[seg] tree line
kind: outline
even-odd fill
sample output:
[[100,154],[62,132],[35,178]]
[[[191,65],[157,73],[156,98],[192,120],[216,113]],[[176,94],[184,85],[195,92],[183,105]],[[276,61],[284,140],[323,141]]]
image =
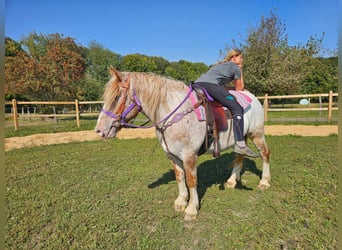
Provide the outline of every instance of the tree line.
[[[100,100],[104,85],[108,80],[107,66],[112,65],[121,71],[138,72],[150,72],[180,80],[188,84],[208,70],[210,66],[203,63],[195,63],[184,60],[176,62],[170,62],[162,57],[137,54],[131,54],[123,56],[107,49],[96,41],[92,41],[87,47],[76,43],[75,38],[65,37],[58,33],[45,35],[33,32],[18,41],[5,37],[5,92],[7,101],[13,98],[20,100],[60,101],[77,99],[82,100]],[[337,56],[326,58],[319,57],[322,47],[323,37],[310,37],[305,45],[289,46],[285,26],[271,10],[269,17],[261,17],[260,23],[248,30],[245,37],[240,37],[239,42],[234,41],[222,51],[222,58],[230,48],[238,48],[242,50],[244,55],[244,76],[245,84],[250,91],[257,95],[262,95],[266,93],[273,95],[316,93],[328,92],[329,90],[337,91]]]

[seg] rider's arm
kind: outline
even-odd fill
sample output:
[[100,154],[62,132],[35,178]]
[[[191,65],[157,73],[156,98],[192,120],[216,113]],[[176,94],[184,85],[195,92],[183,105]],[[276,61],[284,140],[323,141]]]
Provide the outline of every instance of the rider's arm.
[[244,84],[242,71],[242,67],[240,67],[241,71],[241,78],[239,79],[235,79],[234,82],[235,90],[239,91],[243,91],[244,89]]

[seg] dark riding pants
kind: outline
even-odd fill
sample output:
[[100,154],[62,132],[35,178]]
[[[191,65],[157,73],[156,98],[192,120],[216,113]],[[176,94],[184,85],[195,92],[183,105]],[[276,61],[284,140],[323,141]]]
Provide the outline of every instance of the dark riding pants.
[[233,120],[234,124],[233,125],[234,133],[236,141],[240,141],[244,140],[243,129],[244,131],[244,123],[243,118],[244,110],[236,100],[234,96],[230,94],[228,90],[223,86],[216,84],[200,82],[195,84],[198,85],[206,89],[206,90],[211,97],[216,101],[222,104],[222,105],[230,110],[233,116]]

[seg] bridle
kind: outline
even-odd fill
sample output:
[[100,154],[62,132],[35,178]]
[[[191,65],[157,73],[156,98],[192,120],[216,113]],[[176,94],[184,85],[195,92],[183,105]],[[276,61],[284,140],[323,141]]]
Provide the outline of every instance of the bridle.
[[127,99],[128,95],[128,91],[130,88],[130,76],[128,76],[125,80],[118,83],[119,87],[123,89],[123,91],[121,101],[119,105],[118,112],[114,113],[103,108],[102,107],[101,112],[114,119],[114,122],[119,122],[120,125],[128,125],[130,124],[126,123],[126,117],[136,106],[138,111],[142,110],[140,101],[139,100],[136,94],[135,89],[133,91],[132,102],[125,110],[125,106]]
[[165,129],[175,123],[180,121],[186,114],[190,113],[194,110],[193,107],[187,109],[182,112],[178,113],[168,122],[166,122],[185,102],[189,97],[192,91],[191,84],[188,92],[186,96],[178,106],[170,113],[164,118],[158,122],[148,126],[142,126],[136,125],[129,123],[127,123],[126,119],[128,114],[135,108],[137,108],[138,113],[143,111],[141,103],[136,94],[135,88],[133,91],[132,102],[125,110],[125,104],[127,100],[128,95],[128,91],[130,88],[130,78],[129,76],[123,81],[119,82],[119,87],[123,89],[123,95],[122,100],[119,105],[118,112],[114,113],[103,108],[102,107],[101,112],[114,119],[113,127],[115,123],[119,126],[130,128],[149,128],[158,126],[162,124],[161,129]]

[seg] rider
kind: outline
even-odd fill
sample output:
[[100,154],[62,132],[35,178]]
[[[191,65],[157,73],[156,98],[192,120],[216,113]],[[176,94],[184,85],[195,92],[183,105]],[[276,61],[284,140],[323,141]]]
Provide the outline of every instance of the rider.
[[205,73],[198,78],[195,83],[206,89],[210,96],[230,110],[233,116],[233,129],[236,142],[234,148],[235,153],[251,157],[259,157],[246,144],[244,138],[244,111],[233,95],[231,95],[224,85],[233,81],[234,82],[235,90],[240,91],[244,91],[244,83],[242,73],[242,63],[243,61],[242,52],[236,49],[228,52],[228,53],[223,61],[214,65]]

